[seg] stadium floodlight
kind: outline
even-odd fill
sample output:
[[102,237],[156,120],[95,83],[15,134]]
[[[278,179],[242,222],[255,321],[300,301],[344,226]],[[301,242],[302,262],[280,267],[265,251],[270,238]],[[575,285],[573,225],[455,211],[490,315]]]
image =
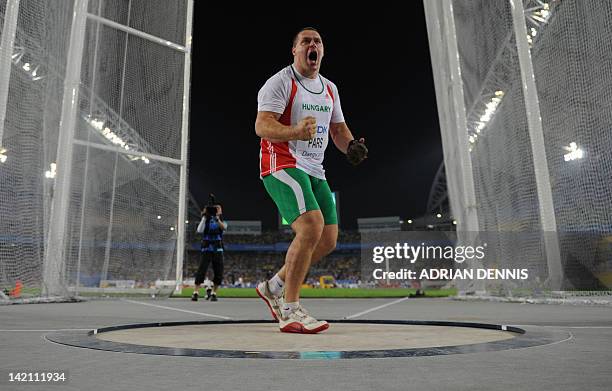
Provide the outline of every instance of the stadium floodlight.
[[14,48],[14,52],[11,57],[11,59],[15,65],[19,64],[21,60],[25,54],[25,48],[20,46],[15,46]]
[[563,147],[568,153],[564,155],[564,161],[568,162],[573,160],[582,159],[584,156],[584,151],[580,148],[579,148],[575,142],[571,142],[569,146],[565,147]]
[[441,218],[443,216],[439,213],[437,214],[436,215],[437,218]]
[[50,179],[54,179],[55,178],[57,173],[56,170],[57,168],[56,163],[50,163],[50,170],[47,170],[45,173],[45,177]]
[[501,102],[503,95],[503,91],[496,91],[495,95],[490,101],[485,104],[485,110],[484,114],[480,118],[480,122],[486,123],[490,121],[497,108]]
[[472,127],[473,129],[472,133],[469,137],[469,142],[474,145],[478,136],[484,129],[492,118],[498,107],[501,103],[502,99],[504,95],[504,91],[500,90],[496,90],[493,95],[484,105],[484,112],[479,116],[477,120],[473,121]]
[[533,40],[532,35],[528,34],[527,35],[527,41],[530,48],[533,46]]
[[527,36],[527,42],[531,48],[533,44],[533,40],[538,33],[538,29],[543,25],[548,22],[552,14],[550,8],[550,4],[545,2],[539,1],[537,6],[530,8],[525,10],[525,14],[526,18],[529,22],[535,26],[528,29]]
[[130,150],[130,148],[126,141],[125,141],[110,128],[113,126],[111,123],[105,126],[105,121],[91,116],[86,116],[85,119],[91,126],[102,134],[102,136],[109,140],[113,144],[114,144],[126,150]]
[[[145,164],[149,164],[150,162],[150,161],[147,157],[143,156],[140,156],[128,155],[129,160],[131,161],[135,161],[142,160]],[[127,150],[127,145],[126,148]]]
[[41,79],[45,76],[41,76],[39,72],[40,68],[40,65],[36,65],[31,62],[24,62],[22,65],[21,63],[23,59],[26,54],[26,48],[19,46],[15,46],[13,55],[11,57],[12,63],[22,70],[29,76],[32,81],[36,81]]
[[[107,139],[113,144],[119,146],[127,151],[136,150],[137,148],[132,145],[132,146],[116,133],[120,133],[115,131],[114,132],[115,127],[111,121],[107,121],[103,119],[93,117],[87,114],[84,118],[87,123],[93,128],[98,131],[101,135]],[[127,155],[130,161],[142,161],[146,164],[150,164],[150,159],[144,156]]]
[[90,120],[89,118],[89,122],[92,127],[100,131],[102,131],[103,128],[104,130],[104,121],[95,118],[91,118]]
[[116,134],[109,128],[105,127],[101,132],[104,137],[105,137],[112,143],[126,149],[127,150],[129,150],[129,146],[127,146],[127,143]]
[[532,18],[541,23],[546,23],[550,17],[551,15],[550,9],[550,5],[548,3],[544,2],[545,3],[542,3],[540,7],[537,7],[533,9],[526,10],[527,12],[532,11],[530,14],[531,18]]
[[6,162],[8,157],[7,153],[7,149],[5,148],[0,147],[0,163],[4,163]]

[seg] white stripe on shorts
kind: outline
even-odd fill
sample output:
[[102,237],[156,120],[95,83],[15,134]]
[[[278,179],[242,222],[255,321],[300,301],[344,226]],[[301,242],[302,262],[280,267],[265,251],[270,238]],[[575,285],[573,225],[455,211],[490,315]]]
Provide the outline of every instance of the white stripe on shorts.
[[304,213],[306,210],[304,195],[301,187],[299,183],[293,178],[283,170],[272,173],[273,177],[277,179],[290,187],[293,191],[296,197],[297,202],[300,214]]

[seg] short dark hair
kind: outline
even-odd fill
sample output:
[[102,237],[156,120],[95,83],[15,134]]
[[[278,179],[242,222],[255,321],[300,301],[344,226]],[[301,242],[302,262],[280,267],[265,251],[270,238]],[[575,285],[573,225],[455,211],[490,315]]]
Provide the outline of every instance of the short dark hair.
[[296,33],[293,39],[293,47],[295,47],[297,42],[298,37],[301,32],[308,31],[312,31],[316,32],[320,35],[316,28],[312,27],[304,27]]

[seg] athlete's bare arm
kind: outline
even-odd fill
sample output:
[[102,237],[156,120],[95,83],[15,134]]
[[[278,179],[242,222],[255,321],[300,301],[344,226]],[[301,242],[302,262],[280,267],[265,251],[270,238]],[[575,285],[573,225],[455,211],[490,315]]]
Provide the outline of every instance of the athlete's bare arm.
[[255,126],[256,134],[260,137],[272,142],[282,142],[294,140],[302,140],[306,141],[312,139],[316,133],[316,122],[315,118],[310,116],[302,119],[294,126],[287,126],[282,124],[277,120],[280,118],[280,114],[272,112],[260,111],[257,116]]
[[336,146],[341,152],[346,154],[349,142],[354,139],[353,135],[348,127],[345,122],[341,122],[337,123],[330,123],[330,135],[333,141]]

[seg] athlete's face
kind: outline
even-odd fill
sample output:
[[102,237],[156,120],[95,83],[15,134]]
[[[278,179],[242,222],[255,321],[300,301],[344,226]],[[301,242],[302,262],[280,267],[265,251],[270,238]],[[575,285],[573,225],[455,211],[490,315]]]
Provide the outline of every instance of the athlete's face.
[[294,63],[300,73],[305,76],[312,77],[316,75],[319,71],[324,54],[324,49],[321,37],[317,32],[311,30],[307,30],[299,33],[292,51],[294,58]]

